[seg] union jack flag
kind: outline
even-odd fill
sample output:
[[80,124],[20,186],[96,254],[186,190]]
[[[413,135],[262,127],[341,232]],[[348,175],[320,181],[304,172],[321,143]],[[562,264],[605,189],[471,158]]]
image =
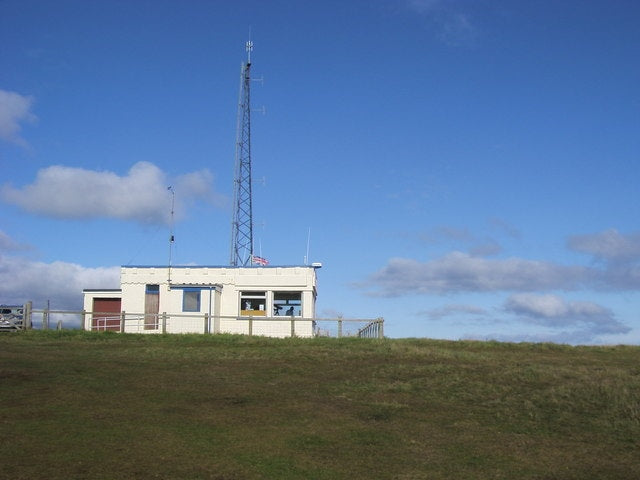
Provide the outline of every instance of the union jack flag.
[[264,258],[254,255],[252,257],[252,263],[255,264],[263,266],[265,266],[269,264],[268,260]]

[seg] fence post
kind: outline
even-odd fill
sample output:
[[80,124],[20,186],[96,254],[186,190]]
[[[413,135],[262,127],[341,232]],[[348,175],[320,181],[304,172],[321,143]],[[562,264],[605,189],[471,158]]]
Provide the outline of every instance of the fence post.
[[381,317],[380,317],[376,320],[378,320],[378,327],[379,325],[378,332],[378,337],[379,339],[383,339],[384,337],[384,319]]
[[57,321],[57,330],[62,330],[62,323],[63,323],[61,319]]
[[49,320],[48,315],[49,311],[47,306],[43,311],[42,320],[42,329],[44,330],[48,330],[49,326]]
[[162,333],[165,334],[166,334],[167,322],[167,314],[168,313],[164,312],[162,314]]
[[207,334],[209,333],[209,317],[208,313],[205,313],[204,316],[204,333]]
[[338,332],[337,337],[340,338],[342,337],[342,316],[338,317]]
[[32,301],[28,301],[24,306],[23,317],[23,329],[31,329],[32,327]]
[[253,332],[253,317],[249,317],[248,322],[248,335],[251,336],[252,336]]
[[295,317],[292,316],[291,319],[291,336],[292,338],[295,337]]
[[121,311],[120,318],[120,333],[125,333],[125,311]]

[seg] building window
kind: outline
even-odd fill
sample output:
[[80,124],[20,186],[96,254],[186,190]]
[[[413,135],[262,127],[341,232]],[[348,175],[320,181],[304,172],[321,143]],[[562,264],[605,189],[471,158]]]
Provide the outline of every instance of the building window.
[[249,292],[241,292],[240,297],[240,311],[242,316],[266,316],[266,312],[265,308],[266,302],[266,292],[262,291],[256,292],[253,291]]
[[147,284],[145,290],[145,306],[144,329],[147,330],[157,330],[159,325],[158,317],[159,309],[159,285],[155,285]]
[[273,302],[274,312],[274,316],[279,316],[283,315],[290,316],[302,316],[301,292],[274,292]]
[[183,306],[182,308],[183,312],[200,312],[201,290],[197,288],[185,288],[183,291]]

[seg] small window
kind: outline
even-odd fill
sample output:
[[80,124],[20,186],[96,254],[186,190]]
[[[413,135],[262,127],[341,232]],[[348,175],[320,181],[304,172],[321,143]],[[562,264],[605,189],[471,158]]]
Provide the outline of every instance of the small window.
[[301,301],[301,292],[274,292],[274,299],[273,303],[274,311],[274,316],[279,316],[283,315],[290,316],[302,316]]
[[183,292],[183,306],[182,310],[185,312],[200,312],[201,290],[196,288],[186,288]]
[[265,307],[266,303],[266,292],[262,291],[257,292],[242,292],[240,296],[240,307],[241,315],[246,316],[266,316],[266,311]]

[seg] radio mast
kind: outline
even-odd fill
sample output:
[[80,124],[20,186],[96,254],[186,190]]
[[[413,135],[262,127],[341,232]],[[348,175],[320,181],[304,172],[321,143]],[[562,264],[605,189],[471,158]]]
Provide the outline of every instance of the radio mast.
[[242,266],[253,265],[253,230],[252,207],[251,149],[251,124],[250,83],[251,53],[253,49],[253,43],[250,39],[246,44],[247,60],[241,67],[240,90],[238,108],[235,165],[233,214],[230,263],[231,266]]

